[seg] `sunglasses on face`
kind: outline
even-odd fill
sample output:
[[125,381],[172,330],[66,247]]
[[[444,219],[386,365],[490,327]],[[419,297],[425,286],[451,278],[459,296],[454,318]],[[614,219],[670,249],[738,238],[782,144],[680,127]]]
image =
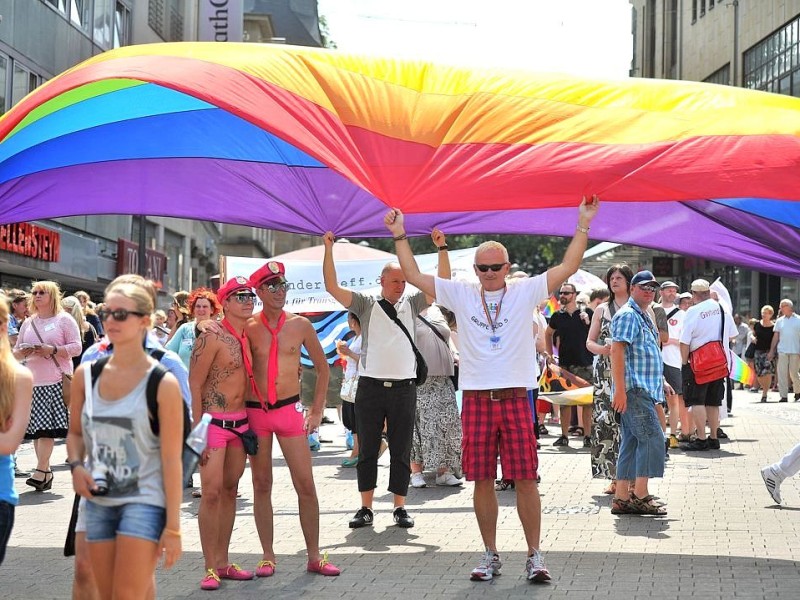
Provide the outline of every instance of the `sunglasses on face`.
[[261,288],[267,289],[271,293],[275,293],[282,290],[284,291],[288,289],[288,284],[284,282],[285,283],[263,284]]
[[102,309],[97,312],[98,318],[103,322],[107,321],[109,317],[113,318],[115,321],[120,322],[126,321],[130,314],[140,317],[148,316],[145,313],[130,311],[123,309],[108,310]]
[[240,304],[245,304],[254,302],[255,294],[249,293],[242,293],[240,294],[236,294],[232,297]]
[[575,294],[575,292],[569,291],[561,291],[560,290],[559,295],[571,295]]
[[654,286],[641,285],[639,286],[638,286],[642,291],[654,293],[656,292],[658,288]]
[[41,295],[47,295],[48,293],[47,291],[41,290],[35,290],[31,292],[31,294],[36,296]]
[[494,272],[498,272],[508,263],[502,263],[498,264],[488,264],[490,265],[482,264],[476,264],[475,266],[480,272],[485,273],[490,270]]

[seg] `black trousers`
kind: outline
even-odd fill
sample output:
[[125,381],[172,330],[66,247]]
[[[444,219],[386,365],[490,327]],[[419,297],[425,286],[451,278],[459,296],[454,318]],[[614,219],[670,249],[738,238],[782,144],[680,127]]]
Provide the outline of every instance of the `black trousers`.
[[386,422],[390,456],[390,473],[388,490],[394,494],[406,497],[410,479],[410,458],[416,406],[416,387],[413,383],[394,387],[385,387],[381,381],[362,376],[359,380],[355,403],[357,429],[359,437],[359,461],[357,467],[358,489],[362,492],[375,489],[377,485],[377,463],[384,423]]

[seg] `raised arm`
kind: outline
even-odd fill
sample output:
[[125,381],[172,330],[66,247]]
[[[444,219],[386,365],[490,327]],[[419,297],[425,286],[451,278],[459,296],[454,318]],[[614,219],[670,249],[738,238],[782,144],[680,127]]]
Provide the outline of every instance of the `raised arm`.
[[600,201],[598,195],[593,195],[589,203],[584,196],[579,208],[579,217],[576,232],[569,245],[560,264],[547,270],[547,277],[548,293],[552,292],[578,270],[587,247],[589,227],[597,213]]
[[333,258],[333,244],[335,240],[334,234],[329,230],[323,237],[324,247],[323,270],[323,274],[326,291],[332,295],[336,300],[346,308],[349,308],[352,303],[353,295],[350,290],[343,288],[339,285]]
[[395,242],[395,250],[402,270],[407,282],[421,290],[430,298],[435,299],[435,280],[433,276],[421,273],[414,257],[404,229],[404,216],[400,210],[396,208],[389,211],[384,218],[384,223],[392,234]]

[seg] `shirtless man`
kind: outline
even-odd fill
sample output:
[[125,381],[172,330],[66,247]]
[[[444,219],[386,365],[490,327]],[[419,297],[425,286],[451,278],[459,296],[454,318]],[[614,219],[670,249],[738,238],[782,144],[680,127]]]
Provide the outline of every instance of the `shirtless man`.
[[237,487],[244,470],[246,455],[239,435],[249,429],[245,403],[249,380],[242,352],[242,340],[247,319],[252,316],[255,296],[246,277],[234,277],[218,290],[217,297],[223,307],[225,316],[218,331],[205,330],[197,337],[192,354],[189,380],[193,401],[194,425],[206,411],[213,416],[209,427],[208,446],[202,457],[200,471],[202,490],[198,519],[206,572],[200,586],[202,590],[217,590],[220,586],[220,579],[248,580],[253,578],[253,573],[228,562],[228,550],[235,518]]
[[[250,283],[263,304],[263,310],[248,320],[246,332],[253,359],[253,371],[257,398],[249,400],[246,404],[251,429],[259,436],[258,455],[250,457],[254,491],[254,514],[263,552],[262,560],[257,565],[256,576],[271,577],[277,566],[273,548],[272,471],[272,453],[273,433],[277,439],[289,469],[298,498],[300,522],[307,548],[307,571],[329,576],[339,575],[341,571],[319,552],[319,508],[312,471],[311,456],[306,436],[319,427],[324,409],[329,378],[329,369],[326,358],[313,326],[308,319],[283,310],[286,299],[285,267],[282,263],[270,261],[251,275]],[[299,394],[300,349],[303,345],[306,349],[317,373],[313,406],[305,417]]]

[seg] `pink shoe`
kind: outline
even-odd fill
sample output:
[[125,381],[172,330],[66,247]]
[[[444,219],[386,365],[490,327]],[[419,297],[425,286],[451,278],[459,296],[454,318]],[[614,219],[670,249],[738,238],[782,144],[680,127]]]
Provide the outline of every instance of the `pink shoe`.
[[254,576],[253,572],[241,569],[239,565],[235,564],[231,564],[221,569],[216,570],[221,579],[242,580],[251,580]]
[[202,580],[200,586],[201,590],[212,591],[218,590],[220,587],[220,578],[214,569],[208,568],[206,574]]
[[255,572],[256,577],[270,577],[274,575],[276,568],[276,564],[271,561],[267,560],[261,560],[257,565]]
[[326,576],[338,576],[341,572],[341,570],[328,561],[328,554],[326,551],[320,560],[315,562],[311,561],[307,562],[307,572],[317,573]]

